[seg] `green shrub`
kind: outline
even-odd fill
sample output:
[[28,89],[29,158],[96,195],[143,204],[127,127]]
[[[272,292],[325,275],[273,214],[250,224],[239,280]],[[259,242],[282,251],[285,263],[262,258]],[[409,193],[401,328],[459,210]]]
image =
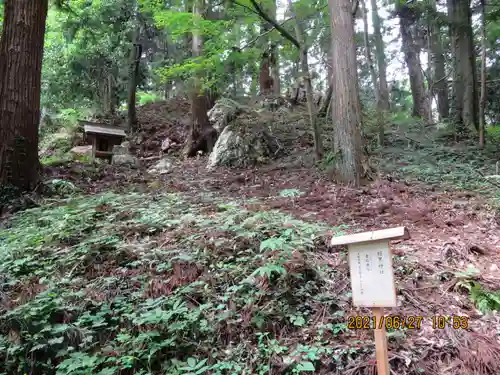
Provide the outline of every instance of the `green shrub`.
[[139,105],[143,105],[145,104],[157,102],[161,100],[161,97],[155,93],[139,92],[138,91],[137,95],[139,99]]
[[489,140],[489,143],[500,143],[500,125],[494,125],[486,128],[486,136],[488,142]]

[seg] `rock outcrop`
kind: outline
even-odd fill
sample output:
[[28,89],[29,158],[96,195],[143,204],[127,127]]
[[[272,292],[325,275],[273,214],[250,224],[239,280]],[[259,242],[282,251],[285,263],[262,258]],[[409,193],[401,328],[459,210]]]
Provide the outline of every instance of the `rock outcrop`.
[[277,146],[276,141],[261,121],[255,121],[256,115],[254,112],[253,117],[239,116],[224,128],[217,141],[214,148],[209,157],[207,168],[212,169],[216,167],[224,167],[241,168],[264,163],[274,156]]
[[165,174],[171,172],[173,165],[173,164],[168,158],[164,158],[162,159],[161,159],[155,164],[148,169],[148,173],[155,174]]
[[209,120],[212,125],[217,131],[220,135],[225,127],[243,110],[243,106],[237,102],[231,99],[227,98],[220,98],[215,104],[207,113]]

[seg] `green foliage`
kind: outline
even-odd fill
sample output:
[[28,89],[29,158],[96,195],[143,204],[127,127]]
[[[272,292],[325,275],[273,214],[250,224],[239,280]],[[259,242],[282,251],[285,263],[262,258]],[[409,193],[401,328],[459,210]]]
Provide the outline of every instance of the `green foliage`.
[[471,301],[473,302],[477,309],[483,313],[488,313],[494,311],[500,311],[500,290],[492,291],[486,289],[476,282],[475,281],[465,280],[458,285],[468,290]]
[[470,289],[470,297],[479,310],[484,313],[494,311],[500,311],[500,290],[494,291],[489,291],[484,289],[480,284],[476,283],[472,283]]
[[486,129],[486,136],[487,142],[495,144],[500,144],[500,127],[499,125],[495,125],[493,126],[488,126]]
[[131,46],[130,35],[133,24],[131,20],[134,0],[123,0],[117,1],[104,0],[95,2],[77,1],[71,3],[71,12],[51,9],[48,16],[45,44],[43,71],[43,87],[42,106],[54,109],[77,105],[96,108],[101,111],[104,102],[109,95],[107,83],[113,82],[113,93],[119,101],[126,99],[126,86],[128,74],[128,57]]
[[[335,271],[313,261],[318,239],[330,227],[306,223],[274,211],[254,213],[239,208],[237,204],[220,202],[220,212],[204,215],[178,195],[162,194],[155,197],[139,194],[117,195],[110,193],[86,198],[75,196],[46,206],[25,211],[13,217],[0,232],[2,288],[12,307],[0,312],[0,358],[7,373],[38,371],[47,374],[110,374],[130,370],[137,374],[211,374],[240,373],[244,370],[266,375],[273,367],[269,359],[278,354],[285,355],[292,374],[300,374],[320,369],[323,361],[329,362],[333,351],[325,337],[343,333],[343,318],[315,329],[316,335],[308,344],[291,347],[281,341],[279,333],[269,328],[276,324],[290,332],[310,332],[317,312],[336,311],[338,294],[325,279],[335,280]],[[50,185],[57,188],[61,195],[76,193],[68,181],[54,180]],[[248,340],[224,340],[227,334],[237,337],[244,334]]]
[[60,166],[66,164],[72,160],[73,160],[73,158],[71,154],[67,152],[56,152],[56,154],[44,156],[40,157],[40,163],[45,166]]
[[304,194],[297,189],[282,189],[284,190],[280,191],[280,196],[283,197],[296,197],[301,195]]
[[143,92],[139,91],[141,92],[137,92],[137,96],[139,99],[139,105],[145,105],[143,104],[153,103],[162,100],[162,99],[159,95],[155,93],[151,93]]
[[39,145],[40,153],[40,160],[43,165],[60,165],[66,163],[74,158],[69,152],[82,135],[83,131],[80,126],[78,120],[85,117],[85,112],[71,108],[60,110],[60,112],[54,116],[47,115],[47,119],[43,119],[40,129],[40,141]]
[[338,158],[337,154],[333,151],[327,151],[324,156],[322,160],[318,164],[321,169],[326,171],[334,167],[338,159]]
[[393,118],[393,125],[386,129],[386,136],[389,144],[372,159],[377,160],[382,170],[400,178],[420,181],[430,185],[438,186],[442,189],[460,189],[470,191],[475,191],[493,198],[498,194],[497,187],[484,177],[495,174],[495,163],[497,159],[497,144],[489,142],[484,149],[477,148],[475,139],[473,144],[461,144],[457,145],[453,142],[446,144],[454,129],[444,124],[437,126],[428,126],[424,122],[412,119],[404,115],[399,115],[397,120]]

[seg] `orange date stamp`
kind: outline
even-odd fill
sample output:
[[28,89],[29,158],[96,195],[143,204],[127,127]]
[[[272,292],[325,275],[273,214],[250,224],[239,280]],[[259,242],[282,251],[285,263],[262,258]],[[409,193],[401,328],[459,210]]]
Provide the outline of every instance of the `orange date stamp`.
[[348,316],[347,328],[359,330],[362,329],[421,329],[423,323],[429,320],[433,329],[443,329],[447,328],[458,329],[468,329],[469,325],[469,317],[452,315],[453,316],[438,315],[427,318],[417,315],[409,315],[405,316],[399,315],[395,315],[391,316],[384,316],[380,317],[372,316]]

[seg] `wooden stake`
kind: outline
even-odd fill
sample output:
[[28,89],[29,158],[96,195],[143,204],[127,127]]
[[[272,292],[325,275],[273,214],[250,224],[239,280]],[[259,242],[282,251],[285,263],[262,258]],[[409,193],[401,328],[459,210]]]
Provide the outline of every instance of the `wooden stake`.
[[383,308],[379,307],[373,307],[372,310],[373,315],[376,326],[374,330],[375,343],[376,349],[377,373],[379,375],[390,375],[390,370],[388,356],[388,352],[387,339],[385,327],[385,322],[383,314]]

